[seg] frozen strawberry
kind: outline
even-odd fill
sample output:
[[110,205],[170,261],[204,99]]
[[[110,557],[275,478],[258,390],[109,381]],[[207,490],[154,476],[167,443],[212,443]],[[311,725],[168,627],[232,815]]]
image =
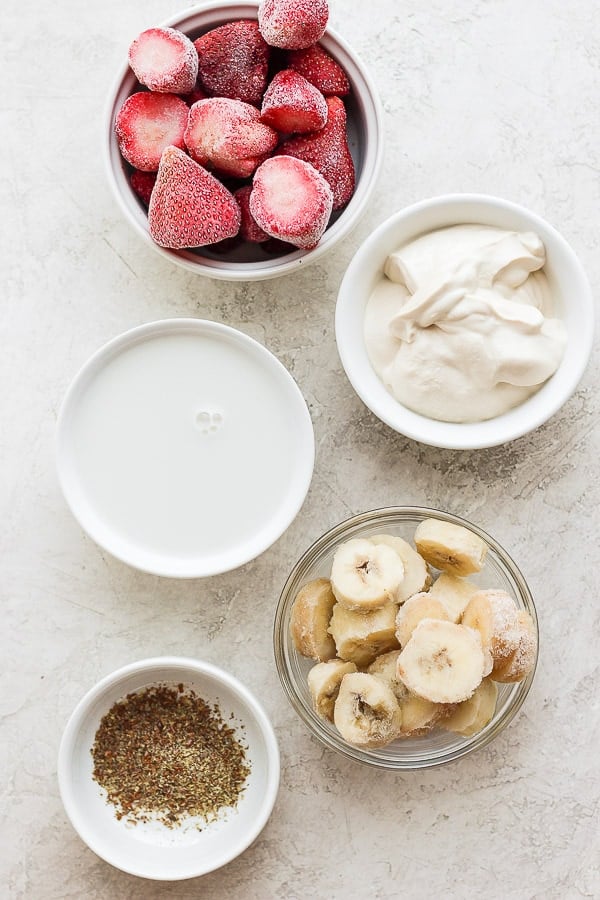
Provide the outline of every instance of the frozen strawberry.
[[126,100],[116,116],[115,130],[121,154],[132,166],[143,171],[157,171],[163,150],[170,145],[184,148],[184,134],[187,124],[189,111],[185,102],[175,95],[149,92],[139,92],[132,95]]
[[185,101],[188,106],[192,106],[192,105],[200,100],[207,99],[208,96],[205,91],[201,88],[197,81],[195,88],[189,93],[182,95],[182,99]]
[[288,134],[313,132],[322,129],[327,122],[328,110],[325,99],[321,93],[302,76],[291,70],[284,70],[276,74],[264,95],[261,113],[261,121],[280,132]]
[[234,236],[238,233],[241,219],[239,206],[230,192],[213,176],[178,148],[171,146],[166,148],[162,156],[155,186],[151,198],[148,216],[150,234],[156,243],[163,247],[176,249],[209,245]]
[[319,172],[310,164],[290,156],[278,156],[266,160],[255,173],[249,204],[251,214],[259,226],[268,234],[304,249],[314,249],[328,224],[333,204],[333,194],[327,182]]
[[237,100],[226,98],[209,98],[193,105],[189,111],[188,125],[185,134],[185,143],[193,159],[202,165],[226,175],[243,178],[250,176],[277,144],[278,137],[275,131],[260,121],[260,113],[255,107]]
[[209,31],[194,42],[198,57],[200,83],[208,95],[236,99],[259,107],[266,86],[270,49],[260,34],[257,22],[249,20],[240,20],[232,22]]
[[198,71],[198,59],[193,43],[181,32],[166,27],[148,29],[140,34],[131,44],[129,50],[129,63],[139,82],[153,91],[184,94],[192,91],[195,85]]
[[147,208],[149,206],[151,194],[156,180],[156,173],[138,170],[136,169],[131,173],[130,180],[131,187]]
[[283,142],[275,152],[299,158],[310,163],[323,175],[332,188],[334,198],[333,209],[338,209],[347,204],[353,195],[355,186],[355,173],[354,164],[348,146],[346,130],[346,114],[343,102],[339,97],[327,97],[328,115],[327,125],[320,131],[313,134],[291,138]]
[[300,74],[320,91],[324,96],[346,96],[350,91],[350,85],[347,77],[341,66],[318,44],[304,49],[288,51],[287,66]]
[[234,192],[234,196],[240,206],[241,216],[240,237],[252,243],[263,243],[270,239],[269,235],[260,228],[253,218],[249,208],[249,199],[252,189],[252,185],[247,185],[240,188]]
[[277,47],[289,49],[305,48],[313,44],[321,38],[325,31],[329,14],[327,0],[261,0],[258,11],[258,19],[260,31],[267,44]]

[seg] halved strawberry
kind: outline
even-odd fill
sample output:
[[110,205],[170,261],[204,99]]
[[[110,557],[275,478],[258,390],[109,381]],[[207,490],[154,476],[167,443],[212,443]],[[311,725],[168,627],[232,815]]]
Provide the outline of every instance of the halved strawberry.
[[328,115],[327,125],[320,131],[309,135],[290,138],[282,143],[275,152],[295,157],[310,163],[323,175],[332,188],[334,200],[333,209],[338,209],[347,204],[353,195],[355,186],[355,173],[354,164],[348,146],[346,130],[346,114],[343,102],[339,97],[327,97]]
[[270,240],[270,236],[259,227],[252,216],[249,206],[249,200],[252,188],[251,184],[240,188],[234,192],[234,196],[240,207],[241,216],[240,237],[243,239],[253,243],[262,243]]
[[329,14],[327,0],[261,0],[258,11],[259,28],[263,37],[268,44],[277,47],[289,49],[305,48],[319,40],[325,32]]
[[156,181],[156,172],[151,172],[143,171],[135,169],[131,174],[130,179],[130,185],[145,206],[149,206],[150,199],[153,188]]
[[255,173],[249,204],[250,211],[257,224],[268,234],[304,249],[314,249],[327,226],[332,209],[333,194],[326,180],[308,163],[290,156],[277,156],[264,161]]
[[249,20],[240,20],[232,22],[209,31],[194,42],[198,58],[200,83],[208,95],[236,99],[259,107],[266,86],[270,49],[260,34],[257,22]]
[[140,34],[131,44],[128,53],[129,63],[139,82],[153,91],[184,94],[193,91],[198,71],[198,60],[193,44],[188,37],[181,32],[166,27],[148,29]]
[[167,147],[162,156],[155,186],[151,196],[148,219],[150,233],[155,242],[161,246],[174,249],[202,246],[215,243],[236,235],[239,230],[241,218],[239,206],[230,192],[213,176],[175,146]]
[[154,171],[158,169],[163,150],[170,144],[183,149],[184,143],[184,134],[187,124],[189,111],[185,102],[175,95],[149,92],[138,92],[131,95],[123,104],[116,117],[115,130],[121,154],[132,166],[143,171]]
[[280,132],[287,134],[315,132],[323,128],[327,121],[328,109],[323,95],[302,76],[292,70],[285,70],[277,73],[271,82],[264,96],[261,113],[261,121]]
[[198,102],[191,107],[185,136],[185,143],[193,159],[209,168],[224,174],[242,178],[249,177],[277,144],[278,137],[275,131],[260,121],[260,113],[255,107],[237,100],[226,98],[210,98]]
[[350,86],[347,76],[342,68],[323,48],[319,43],[304,49],[289,51],[287,57],[287,66],[300,74],[320,91],[324,96],[346,96],[350,91]]

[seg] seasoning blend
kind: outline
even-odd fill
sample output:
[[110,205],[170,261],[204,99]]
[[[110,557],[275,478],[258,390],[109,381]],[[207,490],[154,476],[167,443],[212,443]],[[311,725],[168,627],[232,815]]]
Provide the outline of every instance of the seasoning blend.
[[100,722],[91,751],[94,765],[93,778],[106,791],[108,803],[114,806],[116,818],[133,824],[156,821],[170,828],[178,827],[192,817],[198,819],[193,825],[200,830],[226,810],[236,808],[251,770],[245,749],[236,737],[234,729],[225,723],[218,705],[212,707],[192,691],[179,686],[156,685],[128,695],[113,705]]

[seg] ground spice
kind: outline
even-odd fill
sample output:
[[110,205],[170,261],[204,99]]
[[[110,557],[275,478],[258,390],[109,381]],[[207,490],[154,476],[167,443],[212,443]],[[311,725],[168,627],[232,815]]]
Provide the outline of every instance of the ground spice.
[[117,702],[101,720],[91,752],[94,764],[93,777],[107,793],[107,801],[114,806],[116,817],[133,823],[157,820],[170,827],[176,827],[189,817],[200,817],[205,823],[215,819],[222,809],[236,806],[250,772],[244,748],[236,738],[234,729],[225,724],[218,706],[212,707],[192,691],[186,691],[181,683],[175,688],[164,685],[148,687]]

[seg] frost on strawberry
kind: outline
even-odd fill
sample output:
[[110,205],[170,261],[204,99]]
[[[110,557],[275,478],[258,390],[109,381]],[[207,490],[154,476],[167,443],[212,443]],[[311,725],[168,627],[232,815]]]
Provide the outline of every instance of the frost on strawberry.
[[279,156],[266,160],[255,173],[249,204],[251,214],[260,227],[269,235],[304,249],[312,249],[316,246],[327,226],[332,209],[333,199],[332,191],[327,182],[313,166],[301,160],[287,156]]
[[350,91],[350,85],[347,76],[342,68],[319,43],[304,49],[289,51],[287,55],[287,66],[300,74],[325,96],[347,96]]
[[177,147],[167,147],[162,156],[155,186],[151,197],[148,218],[150,235],[156,243],[163,247],[174,249],[204,246],[235,236],[239,232],[241,218],[239,206],[231,193],[213,176]]
[[313,44],[321,38],[325,31],[329,14],[327,0],[261,0],[258,11],[258,19],[260,31],[267,44],[276,47],[291,49],[305,48]]
[[261,121],[284,134],[315,132],[324,127],[327,121],[328,111],[325,99],[321,93],[302,76],[292,70],[282,70],[275,75],[264,96],[261,112]]
[[270,49],[261,35],[256,21],[246,20],[238,20],[224,25],[209,31],[194,42],[198,58],[199,82],[208,95],[236,99],[259,107],[266,87],[270,54]]
[[185,134],[185,143],[192,158],[201,164],[222,174],[242,178],[250,177],[257,167],[277,145],[278,137],[274,130],[260,121],[260,113],[255,107],[237,100],[226,98],[209,98],[193,105],[190,110],[188,124]]
[[198,58],[193,44],[187,36],[171,27],[149,29],[141,33],[130,45],[128,56],[130,65],[139,82],[153,91],[186,94],[194,89],[198,72]]
[[143,91],[132,94],[124,103],[116,116],[115,131],[120,151],[124,158],[135,168],[145,171],[157,171],[163,151],[169,144],[183,149],[184,143],[184,134],[188,119],[188,107],[180,98],[172,94],[163,94]]
[[337,210],[347,204],[353,195],[355,187],[355,169],[348,145],[346,129],[346,114],[343,102],[339,97],[327,97],[328,115],[327,125],[320,131],[309,135],[290,138],[282,143],[276,150],[276,154],[285,154],[308,162],[320,172],[330,185],[333,192],[333,209]]

